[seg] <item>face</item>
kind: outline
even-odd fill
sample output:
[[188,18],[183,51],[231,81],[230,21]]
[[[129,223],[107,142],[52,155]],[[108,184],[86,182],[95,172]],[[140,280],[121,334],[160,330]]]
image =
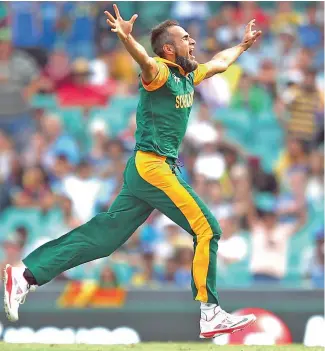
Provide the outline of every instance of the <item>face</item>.
[[291,190],[293,194],[300,194],[302,191],[303,193],[306,186],[306,175],[304,172],[300,171],[294,171],[296,172],[292,172],[289,178],[289,185]]
[[83,164],[79,166],[78,173],[80,178],[84,179],[88,179],[92,174],[92,169],[90,165],[91,164]]
[[40,185],[44,184],[44,177],[42,172],[39,168],[35,167],[33,168],[27,169],[23,177],[23,183],[25,187],[33,188],[37,188]]
[[46,135],[52,139],[53,137],[53,139],[59,136],[61,133],[62,128],[61,127],[61,122],[56,118],[49,116],[43,119],[42,120],[42,128]]
[[303,148],[301,142],[295,139],[289,138],[287,142],[287,149],[290,156],[295,156],[299,155],[303,153]]
[[274,226],[277,222],[277,216],[272,212],[268,212],[270,213],[266,213],[263,217],[263,221],[266,226],[266,227],[270,228]]
[[173,41],[172,45],[168,44],[164,45],[164,50],[166,54],[170,57],[174,56],[175,63],[182,67],[187,74],[195,70],[199,66],[193,55],[194,48],[196,43],[194,39],[190,37],[190,36],[182,27],[178,26],[173,26],[168,29]]
[[324,156],[321,152],[315,151],[310,155],[310,166],[313,174],[322,174],[324,169]]
[[312,73],[307,73],[304,78],[303,85],[305,89],[309,91],[313,91],[315,88],[315,75]]

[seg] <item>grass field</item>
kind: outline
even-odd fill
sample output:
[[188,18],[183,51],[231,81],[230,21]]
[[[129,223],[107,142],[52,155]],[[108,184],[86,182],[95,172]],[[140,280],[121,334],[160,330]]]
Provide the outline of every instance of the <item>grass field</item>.
[[323,347],[305,347],[301,345],[275,346],[220,346],[204,343],[143,343],[135,345],[89,345],[63,345],[19,344],[0,343],[0,350],[3,351],[323,351]]

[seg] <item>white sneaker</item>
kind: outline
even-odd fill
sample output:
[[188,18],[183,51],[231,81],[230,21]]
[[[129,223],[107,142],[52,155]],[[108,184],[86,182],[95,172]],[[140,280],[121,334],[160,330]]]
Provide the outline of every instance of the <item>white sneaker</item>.
[[250,325],[256,321],[256,315],[252,314],[241,316],[235,316],[228,313],[223,310],[218,306],[214,309],[214,316],[208,320],[206,315],[203,310],[201,313],[200,328],[201,329],[200,338],[212,338],[228,333],[232,333],[241,330]]
[[23,276],[24,268],[19,268],[10,266],[12,265],[7,264],[4,271],[4,307],[7,317],[11,322],[15,322],[19,319],[18,314],[18,310],[21,304],[23,304],[30,289],[29,285]]

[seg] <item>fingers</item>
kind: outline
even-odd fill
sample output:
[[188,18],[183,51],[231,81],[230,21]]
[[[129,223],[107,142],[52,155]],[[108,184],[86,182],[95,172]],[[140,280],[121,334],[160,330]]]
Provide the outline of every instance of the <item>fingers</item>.
[[115,19],[110,12],[106,11],[104,13],[108,18],[111,22],[115,22]]
[[115,28],[116,26],[116,24],[112,22],[108,19],[105,21],[111,26]]
[[121,17],[119,11],[119,10],[116,4],[113,4],[113,7],[117,18]]
[[255,40],[262,35],[262,31],[258,31],[258,32],[254,34],[254,38]]
[[134,24],[134,23],[138,17],[138,16],[136,13],[135,16],[134,14],[130,20],[130,23],[133,24]]
[[249,24],[249,31],[252,31],[253,26],[255,26],[255,19],[254,19],[250,21]]

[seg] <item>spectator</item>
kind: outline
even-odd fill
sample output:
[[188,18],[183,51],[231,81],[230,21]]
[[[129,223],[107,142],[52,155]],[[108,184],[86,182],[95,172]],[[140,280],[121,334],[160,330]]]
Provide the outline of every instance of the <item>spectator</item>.
[[156,227],[163,235],[157,242],[154,248],[154,251],[157,264],[161,264],[167,259],[173,256],[175,251],[175,247],[181,243],[186,242],[191,242],[190,236],[186,233],[177,225],[171,220],[167,216],[161,215],[156,222]]
[[175,257],[171,257],[166,260],[164,267],[163,272],[159,277],[159,281],[164,284],[166,283],[173,284],[175,281],[175,274],[177,267],[177,262]]
[[68,134],[66,132],[60,120],[58,115],[53,114],[49,114],[43,118],[41,122],[42,132],[46,136],[47,147],[44,152],[42,159],[42,163],[47,170],[52,167],[56,156],[61,154],[65,154],[69,161],[72,165],[76,165],[79,161],[79,151],[78,146],[74,139]]
[[302,141],[298,139],[288,136],[285,149],[283,150],[275,164],[274,171],[279,182],[282,182],[289,170],[295,168],[300,168],[307,169],[308,165],[308,156],[306,144]]
[[186,138],[191,145],[198,148],[202,146],[207,143],[215,143],[218,139],[218,133],[214,127],[211,116],[209,111],[208,106],[201,102],[200,108],[197,115],[197,119],[189,124],[185,138]]
[[275,63],[278,73],[278,93],[282,93],[286,84],[288,80],[287,72],[289,72],[295,63],[298,49],[298,46],[296,32],[294,28],[289,26],[287,26],[280,30],[278,35],[275,39],[272,46],[272,51],[270,54]]
[[278,184],[275,175],[272,173],[265,172],[261,166],[261,163],[259,158],[254,157],[250,157],[248,160],[250,168],[250,175],[253,188],[255,191],[263,193],[267,192],[275,195],[277,193],[278,189]]
[[127,85],[135,82],[137,78],[137,68],[135,65],[134,61],[131,57],[125,50],[122,44],[118,41],[116,50],[112,53],[111,62],[111,72],[110,72],[112,79],[125,82]]
[[178,249],[177,247],[175,254],[177,267],[174,274],[175,284],[179,287],[183,288],[187,288],[190,286],[191,282],[191,276],[193,256],[193,250],[192,245],[182,247],[184,246],[181,245]]
[[57,202],[60,212],[60,221],[57,221],[49,226],[47,230],[45,234],[53,239],[55,239],[63,235],[82,224],[82,222],[73,211],[73,205],[71,199],[65,196],[58,196]]
[[[71,199],[73,206],[73,210],[76,215],[83,223],[89,220],[94,216],[95,210],[96,198],[98,197],[101,187],[101,183],[99,179],[93,176],[93,171],[91,165],[86,160],[82,160],[76,167],[76,175],[71,175],[64,179],[63,184],[63,193]],[[83,201],[86,197],[87,201]]]
[[33,167],[28,169],[23,173],[22,184],[22,188],[15,191],[12,195],[12,201],[15,206],[25,208],[38,208],[44,211],[48,210],[54,205],[55,199],[52,192],[51,192],[46,173],[44,171],[41,167]]
[[242,36],[242,32],[243,28],[241,28],[239,22],[234,20],[235,14],[236,13],[235,6],[231,3],[226,3],[222,5],[220,15],[218,19],[219,23],[215,31],[215,36],[218,42],[223,46],[228,45],[232,46],[239,42]]
[[275,14],[272,19],[271,26],[272,31],[276,34],[280,32],[281,30],[287,26],[296,27],[302,22],[302,16],[297,12],[293,9],[293,3],[290,1],[281,1],[276,3],[276,10]]
[[81,106],[85,107],[100,106],[105,106],[107,103],[110,96],[114,90],[113,82],[106,82],[102,85],[92,85],[89,81],[91,73],[90,63],[86,59],[80,58],[73,62],[71,70],[71,81],[61,85],[57,90],[58,97],[59,101],[62,106]]
[[295,234],[304,223],[299,222],[291,223],[281,223],[276,213],[274,197],[266,197],[259,200],[257,216],[252,208],[249,215],[249,223],[251,235],[252,249],[250,268],[254,283],[278,283],[287,275],[287,263],[289,251],[289,240],[292,235]]
[[311,204],[323,206],[324,202],[324,156],[322,150],[313,150],[310,155],[308,175],[308,178],[306,190],[306,198]]
[[256,19],[256,23],[262,28],[266,31],[268,29],[270,20],[268,15],[264,10],[260,8],[256,2],[252,1],[246,1],[244,2],[240,2],[236,12],[233,20],[243,26],[251,20],[249,19]]
[[226,206],[222,206],[214,213],[219,222],[220,226],[222,229],[222,234],[218,244],[219,245],[218,252],[218,266],[220,269],[222,277],[223,276],[227,275],[227,266],[233,263],[239,262],[244,259],[247,254],[248,250],[248,246],[246,241],[240,234],[238,219],[236,218],[232,208],[233,207],[225,205]]
[[311,69],[305,72],[304,80],[301,86],[291,92],[292,94],[286,96],[286,102],[290,116],[290,118],[287,124],[287,128],[290,135],[304,140],[310,143],[313,141],[316,133],[316,128],[315,121],[316,113],[322,109],[322,104],[320,94],[315,83],[315,71]]
[[3,274],[6,264],[9,264],[17,266],[17,267],[22,266],[21,258],[22,254],[21,242],[20,242],[18,237],[16,233],[12,233],[12,234],[1,242],[2,250],[3,251],[0,264],[0,273],[1,283],[3,280]]
[[219,152],[217,150],[216,144],[212,141],[210,141],[205,143],[200,152],[197,158],[194,166],[194,170],[197,175],[201,175],[210,180],[217,180],[221,178],[226,168],[226,164],[223,155]]
[[10,173],[11,165],[14,154],[13,146],[14,146],[13,142],[10,139],[5,133],[0,130],[0,184],[4,182],[8,179]]
[[269,59],[274,60],[273,56],[272,51],[270,53],[270,46],[273,44],[271,43],[267,46],[261,41],[257,41],[252,50],[245,52],[245,55],[240,56],[238,62],[243,72],[253,78],[257,77],[260,70],[261,64],[264,60]]
[[233,193],[232,202],[234,209],[235,216],[237,217],[240,222],[241,227],[246,229],[248,224],[247,223],[247,217],[251,206],[252,196],[252,192],[250,179],[248,171],[245,166],[239,165],[233,169],[230,175],[232,181],[233,187]]
[[37,132],[30,136],[30,142],[23,153],[24,165],[28,167],[35,166],[42,163],[44,154],[45,154],[48,147],[48,142],[44,133],[40,132]]
[[16,147],[20,150],[28,143],[28,139],[35,127],[34,125],[28,100],[37,92],[44,82],[39,79],[39,69],[33,58],[25,52],[19,50],[13,49],[11,41],[10,32],[6,28],[0,29],[0,121],[0,129],[16,139]]
[[93,121],[89,124],[89,129],[91,137],[91,145],[89,153],[90,158],[92,163],[96,169],[96,170],[100,171],[102,167],[106,165],[107,162],[106,147],[109,141],[110,135],[109,128],[105,120],[99,117],[95,117]]
[[67,158],[68,157],[64,154],[58,154],[55,159],[53,165],[49,171],[49,181],[52,191],[58,193],[62,192],[63,184],[64,180],[72,173],[74,169]]
[[119,287],[119,283],[116,275],[114,271],[111,267],[108,266],[104,266],[100,276],[100,286],[104,288],[115,288]]
[[[200,93],[201,97],[205,104],[207,104],[211,110],[221,107],[228,106],[231,99],[231,86],[229,80],[226,76],[222,74],[218,74],[213,76],[209,79],[203,81],[200,85],[195,88]],[[204,58],[204,61],[207,61],[211,58]]]
[[299,169],[294,169],[289,172],[287,178],[283,184],[284,189],[279,195],[277,201],[276,211],[278,216],[278,220],[282,223],[304,223],[306,220],[306,215],[307,209],[305,197],[306,185],[306,171]]
[[174,18],[179,21],[181,26],[188,30],[190,26],[194,24],[197,25],[203,22],[208,15],[208,4],[204,1],[199,1],[195,2],[189,1],[183,1],[179,2],[174,2],[172,5],[171,13]]
[[267,91],[261,87],[256,84],[250,76],[243,74],[241,77],[237,91],[233,95],[230,105],[233,108],[247,110],[251,112],[253,117],[261,113],[267,109],[271,104],[271,98]]
[[266,92],[267,92],[269,96],[267,96],[264,92],[264,95],[266,95],[266,99],[265,99],[267,103],[265,103],[264,108],[269,106],[267,104],[268,104],[271,104],[270,98],[272,97],[272,101],[276,96],[277,90],[276,86],[277,80],[277,71],[273,61],[270,59],[266,58],[261,61],[260,65],[259,70],[257,73],[256,79],[262,88],[263,87]]
[[42,92],[48,94],[55,93],[63,85],[68,82],[71,72],[71,68],[69,62],[69,58],[65,52],[61,50],[56,50],[49,56],[48,61],[42,73],[42,77],[43,77],[48,81],[48,85],[42,89]]
[[309,248],[305,251],[303,259],[303,264],[302,268],[304,277],[310,279],[311,284],[313,288],[324,289],[324,227],[323,227],[315,233],[314,238],[314,246],[311,248]]
[[216,214],[217,213],[219,208],[224,206],[225,204],[225,199],[224,195],[222,191],[222,187],[219,181],[208,181],[207,184],[209,191],[209,199],[208,203],[209,207],[214,215],[218,218]]
[[303,24],[298,29],[299,36],[302,46],[311,49],[315,49],[321,45],[322,45],[322,36],[321,27],[318,22],[317,15],[317,6],[312,5],[307,8],[307,17]]
[[135,141],[136,123],[136,114],[135,112],[131,114],[129,121],[128,127],[120,134],[119,138],[123,143],[125,148],[128,152],[132,152],[134,150],[135,146]]

